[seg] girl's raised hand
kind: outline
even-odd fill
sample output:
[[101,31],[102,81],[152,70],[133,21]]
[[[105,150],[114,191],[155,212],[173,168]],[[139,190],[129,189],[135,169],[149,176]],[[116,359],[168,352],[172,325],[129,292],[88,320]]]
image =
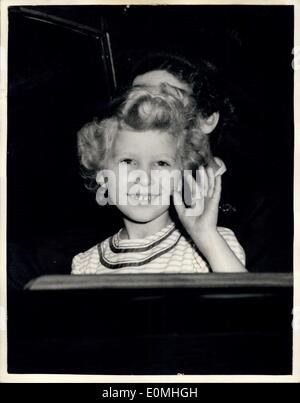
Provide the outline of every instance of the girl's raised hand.
[[174,204],[180,219],[186,230],[189,234],[197,247],[205,257],[210,267],[213,272],[248,272],[241,261],[233,251],[225,240],[220,234],[217,229],[218,210],[221,193],[221,175],[215,176],[212,168],[205,169],[201,167],[198,171],[198,175],[199,181],[194,179],[191,175],[184,177],[192,194],[192,203],[191,207],[186,207],[182,199],[182,192],[180,188],[173,194]]
[[182,181],[180,181],[178,190],[173,192],[173,200],[178,216],[186,230],[194,241],[198,243],[201,242],[201,238],[206,236],[210,233],[215,232],[217,227],[218,213],[219,204],[221,193],[221,176],[215,176],[212,168],[207,168],[201,167],[198,171],[196,176],[197,180],[195,180],[191,174],[185,174],[184,179],[190,191],[192,200],[191,207],[186,207],[182,198]]

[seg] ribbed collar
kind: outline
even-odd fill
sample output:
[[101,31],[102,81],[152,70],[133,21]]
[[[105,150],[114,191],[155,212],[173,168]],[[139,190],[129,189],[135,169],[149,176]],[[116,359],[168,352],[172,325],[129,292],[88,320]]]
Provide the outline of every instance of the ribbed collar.
[[116,234],[108,239],[106,243],[99,244],[98,247],[100,262],[105,266],[112,269],[127,267],[136,267],[144,265],[172,249],[177,243],[181,235],[179,231],[176,228],[174,223],[172,222],[159,231],[143,239],[121,239],[120,236],[121,230]]

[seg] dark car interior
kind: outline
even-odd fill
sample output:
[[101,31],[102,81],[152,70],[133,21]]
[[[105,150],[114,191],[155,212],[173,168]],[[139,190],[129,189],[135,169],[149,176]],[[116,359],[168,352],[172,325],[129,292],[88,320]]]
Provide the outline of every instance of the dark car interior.
[[[39,6],[9,7],[8,78],[7,199],[8,373],[108,374],[160,375],[173,374],[247,374],[286,375],[292,372],[293,248],[293,169],[294,147],[292,50],[294,9],[290,6]],[[246,253],[248,274],[166,275],[70,276],[72,258],[118,231],[123,222],[112,206],[98,207],[94,194],[84,187],[77,156],[76,133],[87,121],[105,116],[116,97],[131,84],[135,67],[139,60],[152,52],[167,52],[183,55],[194,63],[204,58],[218,67],[236,109],[237,121],[229,134],[213,146],[213,153],[225,161],[228,170],[224,176],[219,222],[233,230]]]

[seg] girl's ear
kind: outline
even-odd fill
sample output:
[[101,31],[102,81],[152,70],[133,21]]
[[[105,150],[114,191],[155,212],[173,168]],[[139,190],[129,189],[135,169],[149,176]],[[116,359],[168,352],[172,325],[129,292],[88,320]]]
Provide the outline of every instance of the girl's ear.
[[210,134],[216,127],[218,123],[220,115],[219,112],[215,112],[207,118],[201,118],[200,121],[200,127],[204,134]]

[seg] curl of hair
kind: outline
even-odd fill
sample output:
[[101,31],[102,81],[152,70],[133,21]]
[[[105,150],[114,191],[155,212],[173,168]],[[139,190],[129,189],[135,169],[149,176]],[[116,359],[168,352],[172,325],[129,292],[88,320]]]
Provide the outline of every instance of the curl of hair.
[[87,123],[81,128],[77,134],[77,146],[81,169],[81,175],[85,180],[87,189],[96,190],[98,186],[96,182],[96,176],[97,172],[105,167],[105,160],[107,151],[111,144],[114,136],[118,128],[118,122],[116,118],[108,118],[100,121],[96,118],[92,121]]

